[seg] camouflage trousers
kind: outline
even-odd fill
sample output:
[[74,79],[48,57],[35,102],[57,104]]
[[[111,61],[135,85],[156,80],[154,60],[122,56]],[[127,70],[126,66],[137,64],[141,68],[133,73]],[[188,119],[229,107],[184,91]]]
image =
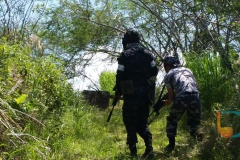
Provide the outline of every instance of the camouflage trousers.
[[177,133],[177,126],[179,121],[185,112],[186,112],[187,120],[187,124],[189,127],[189,132],[191,136],[192,136],[198,132],[201,118],[201,111],[202,113],[201,105],[201,101],[198,93],[194,94],[185,94],[178,97],[174,98],[173,103],[171,107],[169,112],[169,116],[167,117],[167,121],[166,132],[168,137],[175,137]]
[[148,94],[147,87],[139,87],[134,89],[134,94],[126,96],[124,96],[124,102],[122,110],[123,121],[127,132],[127,144],[130,145],[136,144],[138,142],[137,138],[137,134],[139,134],[142,139],[144,140],[146,147],[151,147],[152,145],[152,135],[148,127],[148,122],[149,108]]

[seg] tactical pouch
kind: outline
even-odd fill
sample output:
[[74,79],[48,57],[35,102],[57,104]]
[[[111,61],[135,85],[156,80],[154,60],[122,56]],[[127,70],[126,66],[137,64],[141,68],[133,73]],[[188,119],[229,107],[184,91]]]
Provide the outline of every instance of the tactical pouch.
[[125,95],[132,95],[134,92],[133,85],[133,81],[131,80],[125,80],[127,81],[122,81],[120,84],[122,94]]

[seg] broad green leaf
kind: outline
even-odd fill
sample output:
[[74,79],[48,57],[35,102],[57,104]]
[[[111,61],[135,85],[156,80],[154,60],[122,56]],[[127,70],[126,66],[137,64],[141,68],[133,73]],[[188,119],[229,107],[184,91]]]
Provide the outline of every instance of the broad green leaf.
[[24,103],[25,99],[26,101],[27,94],[23,94],[15,100],[17,103],[17,104]]

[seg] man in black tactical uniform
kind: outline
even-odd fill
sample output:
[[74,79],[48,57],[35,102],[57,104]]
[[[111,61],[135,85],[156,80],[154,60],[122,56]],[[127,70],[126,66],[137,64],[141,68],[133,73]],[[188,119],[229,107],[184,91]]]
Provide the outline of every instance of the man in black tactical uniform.
[[[127,144],[129,147],[132,156],[136,156],[137,152],[136,143],[138,142],[137,137],[137,133],[142,137],[145,143],[146,148],[145,153],[141,156],[150,158],[154,156],[153,152],[152,141],[152,135],[149,130],[147,122],[149,113],[149,108],[151,100],[149,98],[149,89],[151,81],[157,77],[158,71],[152,53],[140,46],[140,36],[138,32],[133,30],[128,30],[124,35],[122,42],[124,50],[118,59],[118,66],[116,78],[116,89],[117,87],[115,94],[117,98],[123,95],[124,103],[123,102],[122,112],[123,120],[127,133]],[[155,80],[154,83],[155,86]]]

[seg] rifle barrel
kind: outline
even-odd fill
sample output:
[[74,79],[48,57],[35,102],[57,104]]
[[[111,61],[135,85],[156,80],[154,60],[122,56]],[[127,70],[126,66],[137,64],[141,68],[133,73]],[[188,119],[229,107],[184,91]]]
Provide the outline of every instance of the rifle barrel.
[[114,98],[112,105],[113,106],[108,117],[107,122],[109,122],[113,112],[115,106],[116,106],[118,99],[116,98]]
[[[153,119],[148,122],[148,125],[150,125],[157,117],[160,113],[158,112],[160,111],[157,111],[155,117],[154,115]],[[162,89],[159,97],[157,102],[160,101],[161,101],[163,92],[165,88],[165,84]],[[148,117],[149,117],[156,111],[153,110],[149,115]],[[161,106],[160,110],[162,108]]]
[[111,111],[108,117],[107,122],[109,122],[112,114],[113,112],[114,106],[113,106]]

